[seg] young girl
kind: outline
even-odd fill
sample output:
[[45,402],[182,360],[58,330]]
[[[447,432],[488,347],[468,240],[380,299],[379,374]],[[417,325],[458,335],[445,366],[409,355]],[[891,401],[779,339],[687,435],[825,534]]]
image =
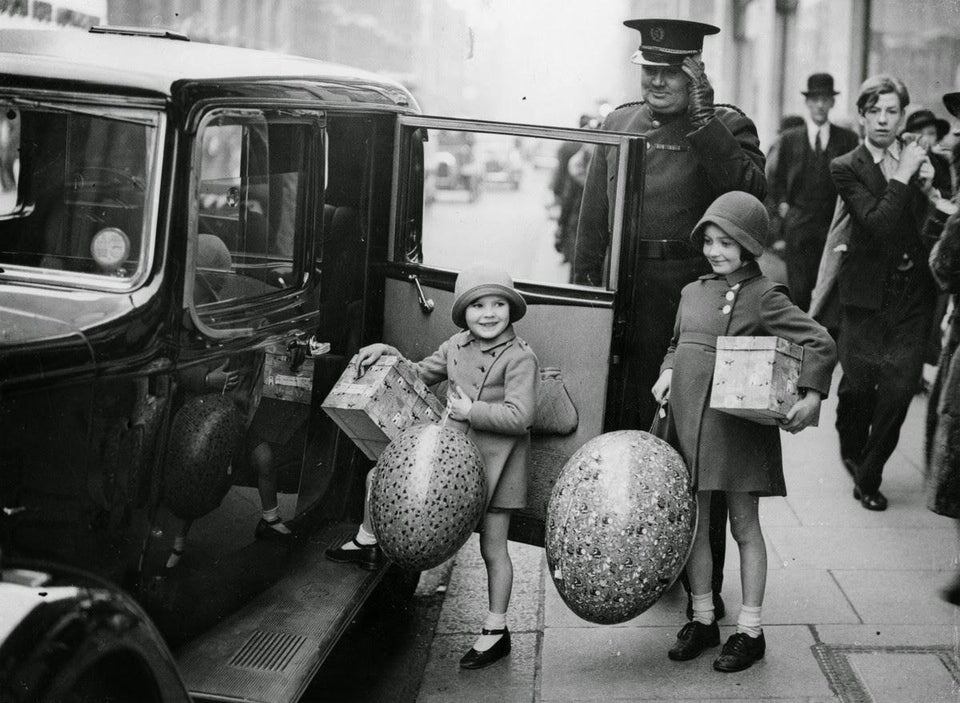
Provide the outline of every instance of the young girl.
[[802,367],[798,383],[801,398],[789,411],[779,428],[794,433],[806,428],[817,416],[822,397],[828,392],[837,349],[827,331],[791,302],[784,287],[763,277],[755,258],[762,253],[768,225],[766,209],[753,195],[733,191],[717,198],[694,229],[690,239],[701,247],[713,271],[683,288],[673,338],[652,393],[659,403],[669,399],[678,444],[698,493],[698,521],[692,549],[686,568],[691,587],[694,618],[679,631],[676,644],[667,654],[671,660],[689,660],[720,642],[711,592],[711,555],[709,537],[711,491],[724,491],[729,508],[731,530],[739,548],[743,601],[735,633],[730,637],[712,666],[720,672],[744,670],[763,657],[766,646],[760,622],[766,575],[766,549],[758,518],[758,496],[786,495],[778,426],[763,425],[709,408],[717,336],[779,336],[804,347]]
[[[511,512],[525,506],[527,459],[536,401],[537,359],[526,343],[516,335],[511,324],[524,316],[527,306],[506,273],[486,266],[476,266],[463,270],[456,280],[452,319],[463,330],[444,342],[438,350],[417,365],[420,377],[429,385],[449,378],[448,409],[452,424],[466,432],[479,448],[484,461],[488,490],[488,504],[480,535],[481,554],[487,568],[489,611],[480,636],[460,662],[461,668],[476,669],[490,665],[510,652],[511,645],[505,617],[512,589],[513,568],[506,544]],[[376,565],[376,542],[366,505],[364,519],[354,540],[325,553],[333,561],[355,561],[367,566]],[[357,376],[384,354],[400,355],[396,349],[385,344],[373,344],[359,350]]]

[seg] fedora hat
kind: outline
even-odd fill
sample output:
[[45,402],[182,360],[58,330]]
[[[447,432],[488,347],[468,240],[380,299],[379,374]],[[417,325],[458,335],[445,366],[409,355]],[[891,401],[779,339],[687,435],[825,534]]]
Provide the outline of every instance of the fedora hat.
[[703,229],[706,224],[714,224],[722,229],[726,234],[754,256],[759,256],[764,251],[769,225],[769,216],[762,202],[752,195],[741,191],[731,191],[720,196],[712,202],[691,233],[690,240],[696,246],[701,246]]
[[956,118],[960,118],[960,92],[953,92],[944,94],[942,100],[947,110]]
[[452,316],[453,322],[460,328],[466,329],[465,310],[470,304],[485,295],[500,295],[508,301],[510,308],[510,322],[515,322],[525,315],[527,306],[524,300],[514,287],[511,277],[504,271],[488,265],[478,264],[465,268],[458,276],[455,283]]
[[839,94],[834,88],[834,80],[831,74],[825,73],[814,73],[809,76],[807,80],[807,90],[801,93],[806,97],[817,95],[824,95],[835,96]]

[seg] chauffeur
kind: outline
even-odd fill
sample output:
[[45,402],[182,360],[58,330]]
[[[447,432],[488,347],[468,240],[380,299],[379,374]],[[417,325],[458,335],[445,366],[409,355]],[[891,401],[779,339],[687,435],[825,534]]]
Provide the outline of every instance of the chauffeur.
[[[649,428],[656,409],[650,390],[659,376],[659,365],[669,344],[683,286],[710,272],[702,253],[689,244],[689,235],[709,204],[722,193],[741,189],[763,200],[765,192],[764,158],[754,123],[737,108],[713,103],[713,92],[700,59],[704,36],[719,33],[717,26],[678,20],[629,20],[623,24],[640,32],[641,44],[631,60],[641,66],[642,100],[622,105],[608,115],[600,129],[641,134],[647,139],[640,231],[624,233],[637,239],[639,261],[635,271],[633,300],[629,302],[623,370],[626,389],[619,421],[624,428]],[[599,146],[589,167],[581,209],[574,265],[574,282],[590,285],[601,285],[610,237],[617,168],[617,150]],[[722,574],[726,513],[722,493],[718,492],[711,511],[711,544],[714,554],[714,593],[718,593]]]

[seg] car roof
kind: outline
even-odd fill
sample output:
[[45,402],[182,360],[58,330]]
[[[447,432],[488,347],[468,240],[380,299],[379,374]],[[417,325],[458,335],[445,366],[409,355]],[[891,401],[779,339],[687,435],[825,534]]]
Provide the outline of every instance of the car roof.
[[171,95],[172,84],[180,80],[253,79],[304,79],[338,83],[358,83],[379,89],[411,104],[416,104],[407,91],[399,84],[370,72],[308,58],[290,56],[278,53],[165,38],[90,33],[67,30],[23,29],[0,29],[0,74],[49,79],[65,79]]

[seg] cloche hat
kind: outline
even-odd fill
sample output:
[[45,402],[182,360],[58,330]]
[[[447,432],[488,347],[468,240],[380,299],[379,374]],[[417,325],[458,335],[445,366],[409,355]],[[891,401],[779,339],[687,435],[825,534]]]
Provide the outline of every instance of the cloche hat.
[[702,239],[702,232],[705,225],[711,223],[719,227],[729,236],[754,256],[759,256],[764,251],[769,225],[768,213],[762,202],[752,195],[741,191],[731,191],[720,196],[712,202],[691,233],[690,240],[694,245],[699,246]]
[[485,295],[500,295],[507,299],[510,307],[510,322],[516,322],[526,314],[526,302],[514,287],[512,279],[505,271],[485,264],[476,264],[464,269],[457,277],[454,290],[454,301],[452,309],[452,320],[459,328],[466,328],[465,311],[468,305]]

